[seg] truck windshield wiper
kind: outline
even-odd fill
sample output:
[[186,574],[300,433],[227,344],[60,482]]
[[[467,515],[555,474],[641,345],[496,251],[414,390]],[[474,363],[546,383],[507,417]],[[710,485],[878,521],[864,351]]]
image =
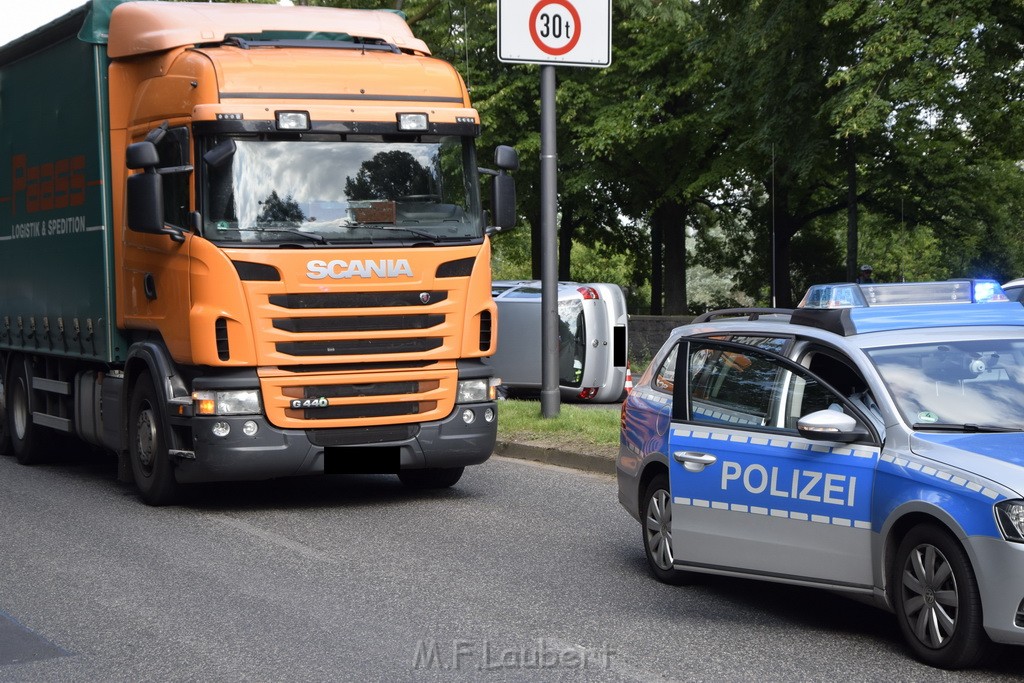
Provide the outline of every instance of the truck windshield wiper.
[[919,431],[936,431],[949,432],[972,433],[996,433],[1017,432],[1024,431],[1024,429],[1019,428],[1005,427],[990,425],[982,425],[966,423],[962,424],[950,423],[913,423],[912,428]]
[[239,228],[238,232],[274,233],[291,234],[310,240],[319,244],[327,244],[328,242],[325,237],[317,233],[304,232],[296,229],[282,228]]
[[412,228],[401,226],[378,225],[366,224],[360,224],[357,226],[353,226],[361,229],[385,231],[400,231],[428,239],[438,243],[441,239],[438,235]]

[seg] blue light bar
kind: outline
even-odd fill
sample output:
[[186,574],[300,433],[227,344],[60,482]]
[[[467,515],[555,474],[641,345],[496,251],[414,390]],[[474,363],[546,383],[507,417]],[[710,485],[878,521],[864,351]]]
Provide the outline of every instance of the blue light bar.
[[853,308],[866,307],[868,304],[858,284],[850,283],[839,284],[815,285],[810,287],[797,308],[824,309]]
[[868,284],[843,283],[811,286],[808,290],[798,308],[817,309],[832,309],[908,305],[958,304],[1001,302],[1009,301],[1000,285],[992,280],[962,280],[932,282]]

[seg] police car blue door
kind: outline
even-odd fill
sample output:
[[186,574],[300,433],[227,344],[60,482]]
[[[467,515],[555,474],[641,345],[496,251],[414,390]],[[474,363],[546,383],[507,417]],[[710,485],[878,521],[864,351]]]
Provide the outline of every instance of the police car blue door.
[[796,429],[797,418],[819,409],[840,409],[844,400],[799,367],[775,355],[743,345],[692,338],[681,343],[679,366],[686,356],[686,388],[675,392],[672,427],[669,434],[670,485],[673,502],[673,547],[677,567],[715,571],[739,571],[770,577],[866,588],[872,586],[871,557],[870,499],[878,449],[873,443],[847,444],[803,438]]

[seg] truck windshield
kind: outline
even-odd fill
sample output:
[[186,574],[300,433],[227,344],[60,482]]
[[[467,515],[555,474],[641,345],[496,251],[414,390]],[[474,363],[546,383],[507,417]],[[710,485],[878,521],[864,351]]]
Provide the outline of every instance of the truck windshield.
[[207,187],[204,196],[204,236],[213,241],[270,245],[364,244],[394,241],[405,243],[465,241],[482,238],[472,139],[453,136],[398,142],[363,135],[359,142],[351,139],[258,140],[223,136],[211,139],[204,161]]

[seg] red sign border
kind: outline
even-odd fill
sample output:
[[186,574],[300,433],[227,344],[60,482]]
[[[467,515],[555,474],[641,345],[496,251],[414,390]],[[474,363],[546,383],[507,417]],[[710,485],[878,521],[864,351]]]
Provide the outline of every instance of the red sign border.
[[[531,13],[529,21],[531,38],[536,46],[545,53],[554,56],[561,56],[570,52],[577,44],[581,35],[581,20],[578,12],[568,0],[541,0],[535,6]],[[545,45],[536,31],[536,19],[542,8],[550,5],[558,5],[563,7],[571,14],[576,26],[575,36],[564,46],[560,48],[551,48]]]

